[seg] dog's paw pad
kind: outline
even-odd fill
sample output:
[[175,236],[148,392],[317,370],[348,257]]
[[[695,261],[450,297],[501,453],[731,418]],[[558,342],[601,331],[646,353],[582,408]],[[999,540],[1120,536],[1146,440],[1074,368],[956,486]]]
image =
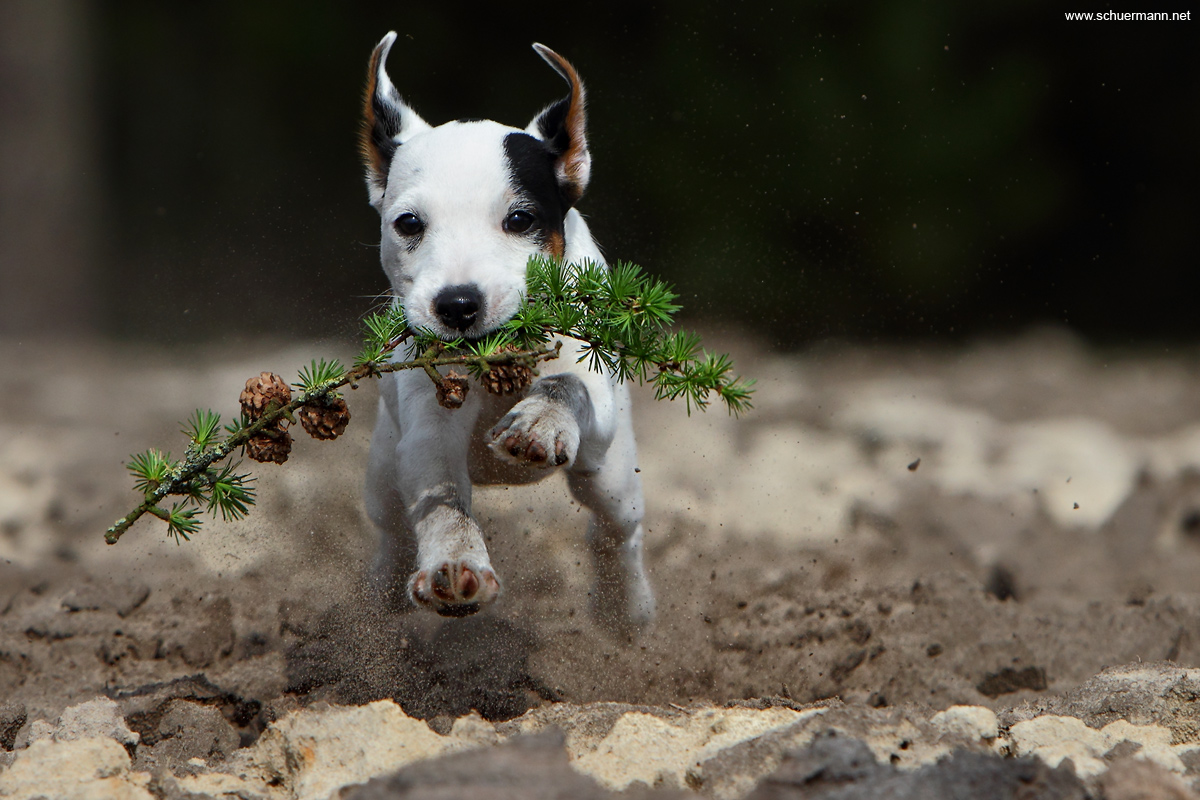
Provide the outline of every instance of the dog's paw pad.
[[531,398],[518,405],[492,429],[490,447],[500,457],[506,460],[544,468],[566,465],[574,461],[579,442],[578,424],[569,412],[555,405],[536,398]]
[[420,570],[411,578],[409,592],[415,603],[429,608],[444,616],[466,616],[474,613],[497,597],[500,591],[500,583],[491,567],[473,567],[463,562],[455,563],[447,562],[432,570]]

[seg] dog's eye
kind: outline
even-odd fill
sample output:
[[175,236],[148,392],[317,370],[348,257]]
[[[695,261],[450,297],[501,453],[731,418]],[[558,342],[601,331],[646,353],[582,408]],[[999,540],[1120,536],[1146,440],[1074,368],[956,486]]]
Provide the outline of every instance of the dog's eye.
[[396,229],[402,236],[411,237],[419,235],[425,230],[425,223],[418,217],[415,214],[406,212],[400,215],[396,220],[394,224]]
[[503,223],[503,229],[507,232],[517,234],[524,233],[531,229],[536,221],[534,215],[527,211],[521,210],[515,210],[508,214]]

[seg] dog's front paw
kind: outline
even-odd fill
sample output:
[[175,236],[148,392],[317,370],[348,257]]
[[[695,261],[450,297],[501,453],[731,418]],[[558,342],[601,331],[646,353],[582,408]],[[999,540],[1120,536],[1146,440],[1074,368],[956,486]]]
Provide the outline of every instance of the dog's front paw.
[[474,567],[464,562],[445,562],[435,569],[422,569],[412,576],[409,583],[409,595],[416,604],[430,609],[443,616],[452,617],[468,616],[477,612],[484,606],[496,599],[500,592],[500,583],[494,571],[489,567]]
[[545,468],[573,464],[579,447],[580,435],[579,427],[574,415],[560,404],[540,396],[532,396],[517,404],[490,432],[489,446],[498,457],[508,461]]
[[595,562],[595,583],[590,596],[593,619],[604,629],[617,638],[622,639],[637,635],[651,625],[655,617],[656,604],[653,592],[639,558],[621,562],[600,557]]

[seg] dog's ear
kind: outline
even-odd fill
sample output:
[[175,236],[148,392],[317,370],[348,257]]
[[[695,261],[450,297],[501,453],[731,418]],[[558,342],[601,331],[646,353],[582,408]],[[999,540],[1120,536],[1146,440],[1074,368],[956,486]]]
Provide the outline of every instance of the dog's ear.
[[569,94],[561,100],[546,107],[528,126],[527,132],[545,142],[556,155],[555,170],[560,189],[569,206],[578,201],[586,189],[590,176],[591,160],[586,138],[585,92],[583,84],[576,71],[569,62],[544,45],[535,43],[532,48],[570,85]]
[[364,102],[363,119],[360,134],[360,149],[366,170],[366,179],[371,205],[380,211],[391,161],[397,147],[415,133],[431,127],[403,101],[386,73],[385,65],[388,54],[397,37],[394,31],[388,33],[375,48],[370,59]]

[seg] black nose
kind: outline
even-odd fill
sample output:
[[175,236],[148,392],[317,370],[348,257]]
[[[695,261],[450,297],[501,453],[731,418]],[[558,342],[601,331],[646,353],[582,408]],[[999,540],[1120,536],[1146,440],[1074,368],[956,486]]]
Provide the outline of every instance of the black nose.
[[434,299],[434,309],[437,315],[446,326],[455,330],[464,331],[471,327],[477,320],[483,304],[482,296],[474,285],[460,285],[446,288]]

